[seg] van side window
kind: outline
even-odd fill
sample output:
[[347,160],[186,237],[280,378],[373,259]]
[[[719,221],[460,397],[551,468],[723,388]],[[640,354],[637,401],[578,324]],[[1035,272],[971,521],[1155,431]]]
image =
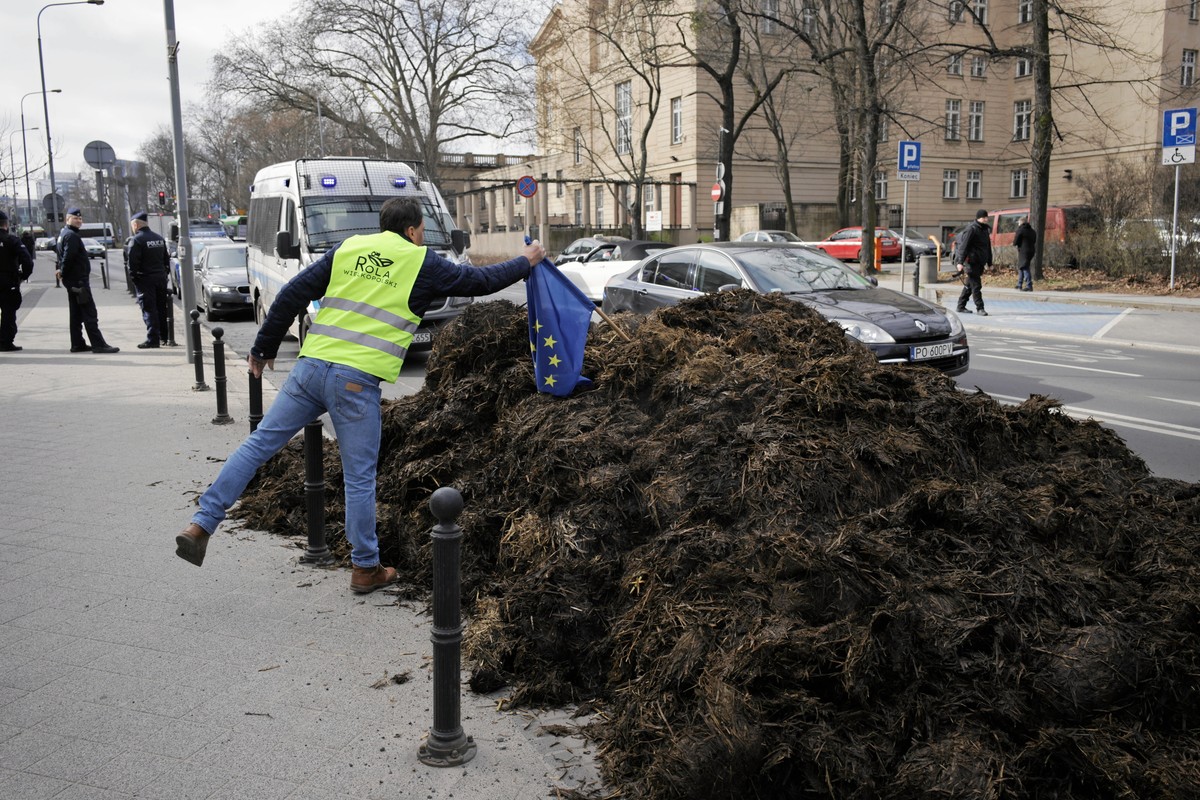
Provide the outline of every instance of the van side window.
[[267,254],[274,253],[275,241],[282,202],[282,197],[267,197],[265,198],[256,198],[251,201],[249,219],[248,244]]
[[292,237],[292,241],[295,242],[295,234],[298,228],[296,216],[296,207],[294,201],[288,198],[285,202],[283,217],[281,221],[280,230],[287,231]]
[[1003,214],[998,217],[997,229],[996,233],[1015,233],[1018,226],[1018,220],[1024,214]]

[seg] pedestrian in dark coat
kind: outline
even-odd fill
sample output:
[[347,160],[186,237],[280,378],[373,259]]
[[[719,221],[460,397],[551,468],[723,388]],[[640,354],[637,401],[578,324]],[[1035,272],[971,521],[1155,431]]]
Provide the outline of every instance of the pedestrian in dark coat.
[[967,300],[973,298],[977,315],[987,316],[981,292],[982,286],[982,276],[985,269],[992,264],[991,229],[987,222],[989,214],[986,209],[977,210],[975,221],[965,229],[956,245],[955,260],[956,266],[964,281],[964,287],[958,299],[956,310],[961,313],[971,313],[966,307]]
[[[108,344],[98,326],[98,314],[90,286],[90,260],[78,231],[83,221],[80,208],[71,208],[66,212],[65,225],[59,235],[57,243],[58,264],[56,275],[68,292],[69,326],[72,353],[88,351],[99,353],[116,353],[120,349]],[[86,330],[88,342],[84,341],[83,330]]]
[[27,227],[22,233],[20,237],[22,243],[32,258],[36,261],[36,241],[31,230]]
[[139,349],[156,348],[167,341],[167,319],[170,300],[168,296],[168,280],[170,257],[166,242],[161,236],[149,228],[147,212],[138,212],[130,221],[135,234],[130,241],[128,249],[128,262],[130,275],[134,282],[147,330],[147,339],[138,345]]
[[22,303],[20,284],[29,277],[33,269],[33,259],[19,238],[9,232],[9,221],[6,214],[0,210],[0,352],[15,352],[24,349],[14,343],[17,331],[16,314]]
[[1030,268],[1032,260],[1036,252],[1037,240],[1037,234],[1025,217],[1021,217],[1014,238],[1013,243],[1017,250],[1018,256],[1017,266],[1018,272],[1018,280],[1016,288],[1025,291],[1032,291],[1032,282]]

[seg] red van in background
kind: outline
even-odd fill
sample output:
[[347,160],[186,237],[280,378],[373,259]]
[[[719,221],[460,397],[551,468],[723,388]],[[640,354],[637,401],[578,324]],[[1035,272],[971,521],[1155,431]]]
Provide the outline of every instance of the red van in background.
[[[1044,232],[1036,222],[1031,221],[1044,245],[1043,264],[1053,266],[1077,266],[1068,245],[1073,235],[1081,229],[1098,228],[1102,222],[1100,216],[1093,207],[1085,205],[1048,206]],[[1029,216],[1030,209],[1026,207],[993,211],[989,218],[992,234],[993,260],[999,264],[1016,264],[1017,257],[1013,242],[1019,219]]]

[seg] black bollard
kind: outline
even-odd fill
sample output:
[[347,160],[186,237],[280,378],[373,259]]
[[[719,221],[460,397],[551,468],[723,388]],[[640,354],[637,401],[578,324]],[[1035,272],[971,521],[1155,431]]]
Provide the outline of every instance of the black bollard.
[[261,376],[256,376],[250,372],[249,377],[249,410],[250,432],[253,433],[257,428],[263,417],[262,380]]
[[300,563],[327,566],[333,564],[335,560],[328,548],[325,538],[325,527],[323,453],[322,423],[319,419],[306,425],[304,431],[305,475],[305,488],[308,534],[308,540],[305,552],[300,559]]
[[103,288],[107,290],[110,289],[110,284],[108,270],[107,248],[102,258],[101,269]]
[[424,764],[437,767],[458,766],[471,760],[476,754],[476,745],[470,736],[465,735],[460,720],[460,684],[462,627],[460,612],[460,570],[462,530],[455,522],[464,507],[461,492],[451,487],[441,487],[430,498],[430,509],[439,522],[432,528],[433,592],[433,625],[431,635],[433,646],[433,725],[424,743],[419,747],[418,758]]
[[225,370],[224,345],[222,339],[224,331],[222,327],[214,327],[212,333],[214,340],[213,346],[214,354],[214,381],[216,386],[217,414],[212,420],[212,424],[229,424],[234,421],[228,412],[226,371]]
[[193,391],[208,391],[209,387],[204,380],[203,353],[200,341],[200,333],[199,312],[194,309],[190,312],[191,321],[191,338],[195,348],[192,354],[195,368],[195,382],[193,386]]
[[173,313],[174,305],[173,299],[168,297],[166,319],[166,331],[161,333],[166,337],[164,341],[168,346],[177,346],[174,334],[174,317]]

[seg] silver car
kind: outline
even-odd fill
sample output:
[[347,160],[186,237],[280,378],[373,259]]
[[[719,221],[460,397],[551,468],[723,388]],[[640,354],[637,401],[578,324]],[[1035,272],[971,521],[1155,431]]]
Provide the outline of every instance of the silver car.
[[200,254],[195,271],[195,291],[197,307],[203,310],[208,320],[214,320],[218,314],[225,315],[237,313],[253,314],[247,268],[247,248],[244,244],[215,244],[205,247]]
[[623,312],[646,313],[706,293],[736,289],[778,294],[804,304],[841,326],[847,336],[869,348],[881,364],[930,366],[954,377],[969,369],[969,350],[966,331],[955,313],[923,299],[877,286],[877,280],[865,278],[835,259],[809,246],[760,242],[724,242],[712,244],[674,247],[645,259],[634,268],[611,279],[605,287],[602,310],[607,313]]

